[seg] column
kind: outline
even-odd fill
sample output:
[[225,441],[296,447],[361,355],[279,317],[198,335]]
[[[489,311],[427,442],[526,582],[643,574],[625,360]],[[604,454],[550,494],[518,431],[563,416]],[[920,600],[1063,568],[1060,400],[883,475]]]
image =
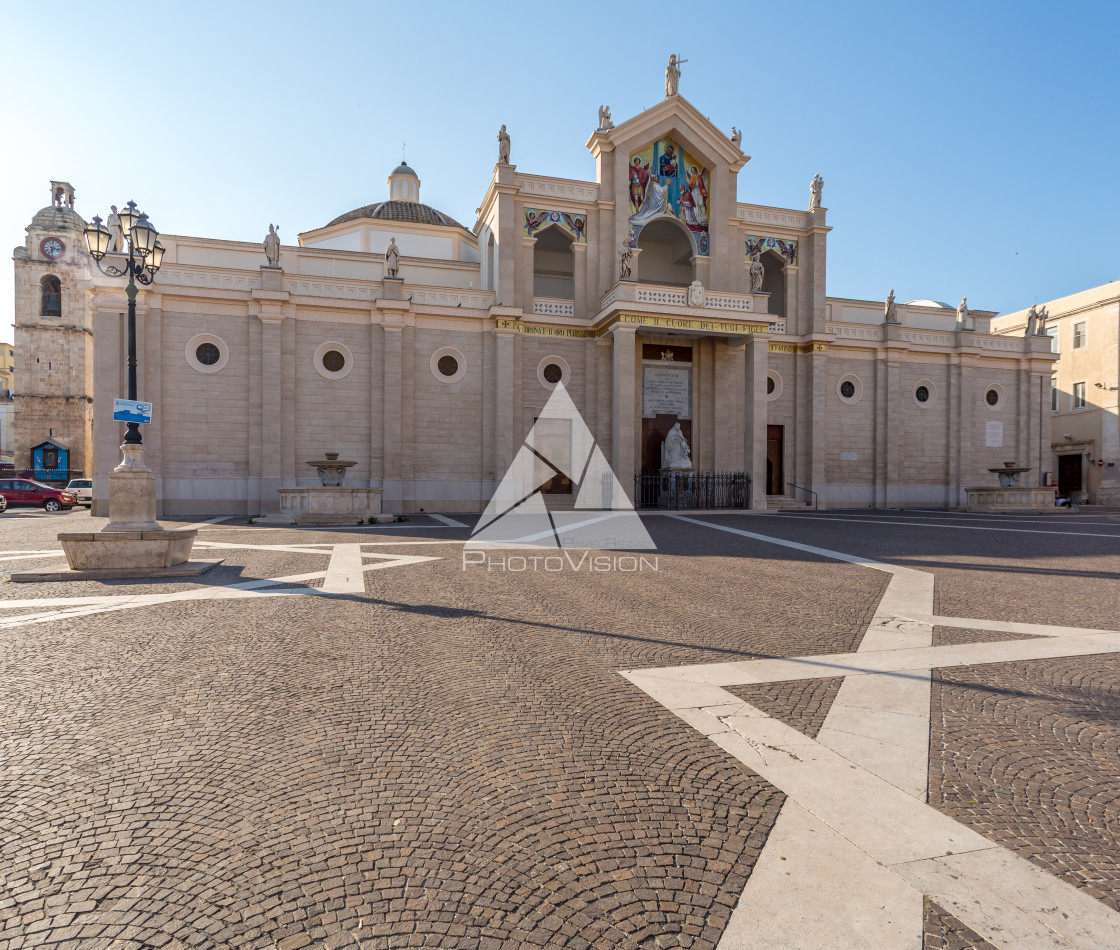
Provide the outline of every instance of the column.
[[636,343],[637,327],[616,324],[612,331],[613,346],[612,357],[612,467],[628,498],[633,499],[635,468],[635,447],[637,436],[635,426],[636,392]]
[[786,318],[786,333],[796,333],[798,306],[798,297],[799,269],[797,265],[788,265],[782,270],[785,278],[785,287],[786,313],[781,315]]
[[766,458],[767,418],[766,385],[768,365],[768,334],[756,333],[750,335],[746,343],[745,358],[745,399],[744,466],[751,479],[751,509],[756,510],[765,510],[767,506],[766,485]]
[[522,246],[519,251],[521,262],[518,270],[519,284],[516,289],[517,299],[505,303],[520,306],[525,314],[533,314],[533,300],[535,293],[535,245],[538,239],[534,237],[522,237]]
[[573,254],[574,293],[574,311],[576,316],[590,318],[598,311],[598,301],[592,302],[588,288],[589,283],[587,269],[587,244],[572,243],[571,249]]

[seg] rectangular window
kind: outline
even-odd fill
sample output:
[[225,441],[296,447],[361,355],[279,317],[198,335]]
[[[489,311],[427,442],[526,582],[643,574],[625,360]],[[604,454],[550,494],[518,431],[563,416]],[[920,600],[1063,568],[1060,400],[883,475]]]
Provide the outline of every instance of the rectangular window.
[[1059,392],[1056,378],[1051,377],[1051,411],[1056,413],[1059,409]]
[[1086,328],[1087,324],[1084,320],[1073,325],[1073,349],[1084,348],[1086,345],[1087,333]]
[[1073,384],[1073,409],[1082,409],[1086,407],[1085,382],[1078,382]]
[[1058,334],[1059,330],[1059,326],[1051,326],[1046,329],[1046,335],[1050,337],[1052,342],[1052,352],[1056,354],[1060,352],[1059,345],[1059,338]]

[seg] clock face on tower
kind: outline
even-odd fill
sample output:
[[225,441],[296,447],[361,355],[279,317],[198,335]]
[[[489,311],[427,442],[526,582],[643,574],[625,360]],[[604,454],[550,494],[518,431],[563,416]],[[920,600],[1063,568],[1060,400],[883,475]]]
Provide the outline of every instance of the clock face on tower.
[[61,239],[54,237],[49,237],[42,240],[40,244],[40,252],[47,258],[53,261],[58,259],[64,254],[66,249],[65,245]]

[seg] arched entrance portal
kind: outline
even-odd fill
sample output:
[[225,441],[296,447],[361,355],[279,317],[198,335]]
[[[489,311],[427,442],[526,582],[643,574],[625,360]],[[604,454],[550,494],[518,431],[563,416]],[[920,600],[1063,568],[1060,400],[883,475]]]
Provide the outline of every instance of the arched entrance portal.
[[638,277],[641,282],[684,287],[689,286],[694,279],[694,269],[693,264],[694,250],[688,230],[674,218],[665,217],[656,219],[645,225],[638,236],[637,246],[641,252],[638,258]]

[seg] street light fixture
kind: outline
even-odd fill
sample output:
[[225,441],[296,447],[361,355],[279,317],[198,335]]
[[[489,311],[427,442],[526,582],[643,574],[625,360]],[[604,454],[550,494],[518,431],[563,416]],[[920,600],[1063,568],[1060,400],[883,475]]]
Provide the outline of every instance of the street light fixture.
[[[134,202],[130,200],[119,216],[122,238],[128,245],[127,257],[122,268],[112,264],[101,265],[108,253],[112,236],[100,217],[95,215],[85,232],[89,252],[100,270],[109,276],[118,277],[129,276],[126,291],[128,302],[128,400],[137,401],[136,352],[136,315],[137,281],[145,285],[150,285],[161,265],[164,249],[158,240],[158,232],[151,224],[145,214],[138,211]],[[124,440],[125,444],[142,445],[142,440],[138,422],[128,422]]]

